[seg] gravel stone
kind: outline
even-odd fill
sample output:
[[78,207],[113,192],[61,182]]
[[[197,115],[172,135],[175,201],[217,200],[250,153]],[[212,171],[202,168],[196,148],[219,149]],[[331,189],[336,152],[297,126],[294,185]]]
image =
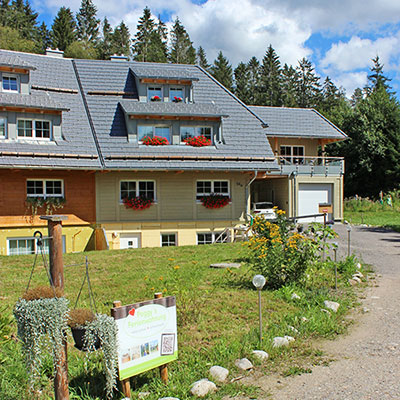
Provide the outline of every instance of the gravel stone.
[[339,303],[331,301],[326,300],[325,302],[324,300],[324,304],[327,309],[331,310],[336,313],[340,305]]
[[241,370],[246,371],[244,370],[249,370],[253,368],[253,364],[246,358],[241,358],[243,359],[238,359],[235,361],[235,365]]
[[209,371],[210,374],[213,379],[218,382],[225,382],[226,379],[229,374],[229,370],[223,367],[219,366],[212,366]]
[[254,357],[262,361],[267,360],[269,356],[267,352],[260,350],[253,350],[252,353]]
[[192,395],[199,397],[203,397],[210,393],[212,393],[216,391],[217,390],[217,386],[212,382],[207,379],[202,379],[198,381],[194,382],[190,391]]

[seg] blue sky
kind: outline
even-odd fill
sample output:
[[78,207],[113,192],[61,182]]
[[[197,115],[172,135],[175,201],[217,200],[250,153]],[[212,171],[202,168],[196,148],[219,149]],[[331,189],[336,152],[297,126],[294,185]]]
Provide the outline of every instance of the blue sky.
[[[159,13],[170,28],[174,19],[178,16],[186,28],[196,48],[201,45],[206,51],[209,62],[213,61],[220,49],[235,67],[240,60],[246,62],[254,55],[261,60],[269,44],[274,47],[282,62],[294,65],[303,57],[310,58],[318,74],[324,79],[328,74],[336,85],[345,89],[349,97],[356,87],[362,87],[366,84],[369,68],[372,64],[371,59],[378,55],[384,65],[385,74],[392,79],[391,85],[395,91],[400,93],[400,1],[395,0],[293,0],[118,0],[94,0],[100,18],[107,16],[112,25],[117,25],[122,19],[129,26],[131,33],[135,32],[138,19],[147,5],[156,17]],[[60,6],[68,6],[75,12],[79,10],[80,0],[31,0],[32,6],[49,26]]]

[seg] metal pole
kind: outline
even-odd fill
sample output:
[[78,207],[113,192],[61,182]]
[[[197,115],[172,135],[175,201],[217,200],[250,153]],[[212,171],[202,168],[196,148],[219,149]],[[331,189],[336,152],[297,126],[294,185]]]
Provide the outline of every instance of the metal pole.
[[334,248],[334,259],[335,275],[335,289],[337,292],[337,250],[338,249]]
[[259,330],[260,346],[262,342],[262,318],[261,301],[261,289],[258,289],[258,293],[259,311]]
[[[64,289],[63,259],[62,254],[63,250],[62,245],[62,221],[67,219],[67,216],[57,215],[50,216],[41,216],[40,219],[48,221],[48,232],[50,239],[49,255],[50,263],[50,274],[53,284],[57,288]],[[55,400],[69,400],[68,375],[67,348],[67,342],[65,336],[63,342],[60,352],[59,360],[56,366],[54,384]]]
[[348,257],[350,257],[351,250],[350,249],[350,240],[351,230],[348,230]]

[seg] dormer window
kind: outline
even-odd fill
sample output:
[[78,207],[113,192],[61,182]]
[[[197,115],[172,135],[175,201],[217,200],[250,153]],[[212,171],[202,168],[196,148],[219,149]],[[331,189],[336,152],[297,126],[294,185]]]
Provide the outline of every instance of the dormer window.
[[184,142],[185,139],[192,138],[200,136],[203,136],[212,141],[212,127],[208,126],[181,126],[180,129],[181,138],[181,142]]
[[6,133],[7,121],[5,117],[0,117],[0,138],[2,138],[6,137],[7,131]]
[[3,73],[2,82],[2,90],[5,92],[14,92],[18,93],[19,91],[18,79],[16,76],[8,75],[4,75]]
[[18,134],[18,138],[39,139],[51,139],[51,128],[50,121],[34,120],[23,119],[19,119],[17,123]]
[[161,125],[139,125],[138,128],[138,142],[142,142],[145,137],[153,138],[157,136],[158,137],[162,137],[167,139],[170,144],[171,140],[170,133],[170,128],[169,126]]
[[148,100],[151,101],[162,101],[162,87],[158,86],[150,86],[152,87],[148,87]]
[[182,87],[171,87],[169,90],[169,101],[174,102],[180,102],[184,101],[184,91]]

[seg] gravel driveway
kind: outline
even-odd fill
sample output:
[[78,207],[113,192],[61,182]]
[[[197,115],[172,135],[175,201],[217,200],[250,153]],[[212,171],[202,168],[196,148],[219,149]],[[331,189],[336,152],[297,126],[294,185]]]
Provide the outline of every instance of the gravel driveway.
[[[260,378],[258,382],[265,394],[259,398],[312,400],[316,399],[341,399],[362,400],[400,399],[400,233],[369,227],[353,227],[351,234],[351,250],[365,262],[372,265],[378,275],[377,284],[367,289],[365,299],[362,306],[370,310],[364,314],[360,313],[355,325],[348,334],[334,341],[325,342],[322,346],[326,353],[336,360],[327,366],[318,366],[313,368],[312,373],[288,378],[276,378],[270,377]],[[347,254],[347,231],[344,225],[335,225],[335,229],[340,237],[339,255]],[[269,398],[267,393],[273,394]]]

